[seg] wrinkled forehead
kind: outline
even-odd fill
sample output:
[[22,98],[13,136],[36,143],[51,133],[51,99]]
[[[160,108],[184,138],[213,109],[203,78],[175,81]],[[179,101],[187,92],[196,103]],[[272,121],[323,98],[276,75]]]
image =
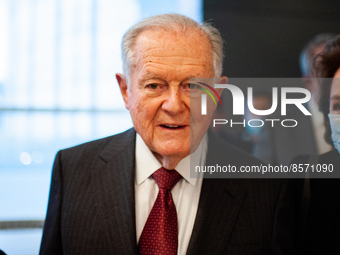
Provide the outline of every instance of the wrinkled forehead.
[[137,38],[135,44],[137,45],[138,42],[146,39],[155,40],[160,43],[164,43],[169,42],[167,43],[171,44],[171,42],[188,42],[188,45],[190,42],[194,42],[198,43],[197,47],[200,47],[205,44],[205,43],[210,44],[208,39],[204,32],[197,28],[175,29],[168,30],[162,29],[153,28],[149,28],[140,33]]
[[169,31],[151,29],[144,31],[137,37],[133,50],[132,69],[136,66],[139,61],[150,61],[154,58],[161,60],[161,58],[168,59],[165,61],[171,61],[172,58],[174,61],[186,58],[194,60],[195,63],[201,64],[203,63],[208,66],[213,66],[212,49],[211,45],[206,35],[201,31],[197,29],[187,29],[183,31],[180,30],[176,31]]

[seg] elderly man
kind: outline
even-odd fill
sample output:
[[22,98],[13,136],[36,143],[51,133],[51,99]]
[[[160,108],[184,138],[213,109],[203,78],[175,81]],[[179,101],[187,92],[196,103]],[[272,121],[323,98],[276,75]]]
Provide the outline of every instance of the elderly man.
[[291,251],[287,230],[287,208],[283,202],[286,198],[286,188],[280,180],[220,179],[190,178],[190,150],[198,156],[198,164],[211,163],[211,157],[236,166],[244,162],[260,165],[259,161],[227,144],[212,146],[219,139],[211,134],[206,134],[214,108],[209,106],[206,119],[190,106],[190,91],[195,87],[190,84],[190,78],[211,78],[220,76],[222,69],[222,40],[218,31],[210,25],[204,24],[200,25],[185,16],[169,14],[148,18],[133,26],[125,35],[122,42],[123,74],[116,75],[126,107],[130,112],[134,128],[120,134],[61,151],[57,154],[53,170],[49,202],[40,254],[209,254],[254,254],[283,253]]

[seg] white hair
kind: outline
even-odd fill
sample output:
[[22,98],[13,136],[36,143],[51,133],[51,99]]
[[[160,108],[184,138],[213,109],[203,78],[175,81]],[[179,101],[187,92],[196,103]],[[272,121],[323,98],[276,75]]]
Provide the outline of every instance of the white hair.
[[121,45],[122,55],[123,69],[123,73],[127,80],[128,85],[129,83],[130,74],[131,68],[131,63],[133,62],[134,54],[134,47],[136,43],[137,38],[143,31],[150,30],[159,30],[168,32],[185,31],[189,29],[196,29],[203,32],[207,37],[211,45],[212,49],[212,56],[214,69],[216,77],[220,77],[222,72],[223,52],[223,41],[219,31],[210,24],[206,23],[199,24],[193,20],[185,16],[178,14],[163,14],[150,17],[143,20],[133,26],[124,34]]

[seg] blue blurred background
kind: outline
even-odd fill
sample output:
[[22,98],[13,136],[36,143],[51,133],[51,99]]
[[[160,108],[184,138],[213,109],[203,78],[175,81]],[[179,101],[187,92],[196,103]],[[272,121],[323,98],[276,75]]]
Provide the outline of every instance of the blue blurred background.
[[[124,33],[129,27],[143,18],[157,14],[173,12],[186,15],[197,21],[202,21],[201,0],[126,0],[122,1],[114,0],[0,0],[0,228],[0,249],[9,254],[38,254],[42,229],[34,227],[34,222],[42,222],[45,216],[47,205],[52,163],[58,150],[91,140],[115,134],[125,130],[132,126],[128,111],[125,109],[114,74],[122,71],[120,56],[120,42]],[[31,222],[33,227],[12,227],[21,221]],[[11,227],[6,227],[9,221]]]

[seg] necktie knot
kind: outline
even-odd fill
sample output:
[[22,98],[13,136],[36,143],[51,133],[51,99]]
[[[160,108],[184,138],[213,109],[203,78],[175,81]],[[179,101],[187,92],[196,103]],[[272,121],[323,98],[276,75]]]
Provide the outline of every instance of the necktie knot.
[[162,189],[171,190],[180,179],[182,178],[180,174],[175,170],[168,170],[162,167],[155,172],[154,172],[152,176],[160,189]]

